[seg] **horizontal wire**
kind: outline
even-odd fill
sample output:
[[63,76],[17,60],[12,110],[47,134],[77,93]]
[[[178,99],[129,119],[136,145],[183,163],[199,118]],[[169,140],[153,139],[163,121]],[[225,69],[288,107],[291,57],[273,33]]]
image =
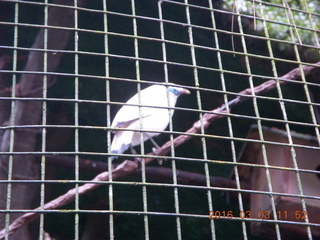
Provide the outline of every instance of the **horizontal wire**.
[[139,186],[158,187],[174,188],[176,187],[182,189],[204,190],[205,191],[209,190],[216,191],[220,191],[237,193],[254,194],[265,195],[270,196],[270,195],[282,197],[301,198],[313,200],[320,200],[320,196],[308,195],[304,195],[291,193],[273,192],[257,190],[246,189],[242,189],[227,187],[206,186],[192,185],[180,184],[178,183],[174,185],[171,183],[147,182],[145,182],[129,181],[131,182],[113,180],[111,181],[103,181],[81,180],[70,180],[65,180],[10,180],[12,181],[6,180],[0,180],[0,183],[28,183],[32,184],[36,183],[65,184],[85,184],[90,183],[88,184],[110,185],[108,184],[117,185],[121,185],[137,187]]
[[[169,133],[173,135],[180,135],[196,137],[203,137],[215,139],[231,140],[243,142],[250,142],[274,145],[286,146],[290,146],[302,148],[313,149],[320,149],[320,146],[312,146],[297,144],[293,144],[278,142],[257,140],[237,137],[232,137],[220,135],[208,134],[194,133],[175,131],[156,131],[149,129],[124,128],[118,127],[95,126],[89,125],[77,125],[79,126],[71,125],[16,125],[10,126],[0,127],[0,130],[5,130],[14,129],[18,130],[31,129],[40,128],[38,129],[47,128],[58,128],[81,129],[97,130],[124,131],[130,131],[142,133],[144,132],[151,133],[158,133],[160,134],[165,133]],[[317,143],[316,137],[311,136],[306,134],[308,140],[312,140]],[[4,154],[6,152],[0,152],[0,154]]]
[[[43,3],[39,2],[29,1],[26,0],[22,2],[19,0],[10,0],[10,2],[28,5],[34,5],[43,6],[56,7],[65,8],[84,11],[98,13],[108,13],[108,11],[107,11],[96,9],[89,8],[87,7],[71,6],[53,3]],[[192,4],[188,4],[181,2],[174,1],[168,0],[162,0],[163,2],[174,3],[172,4],[187,6],[193,8],[205,10],[215,12],[227,12],[227,11],[219,9],[214,9],[207,7]],[[285,9],[287,8],[279,4],[268,2],[257,0],[255,0],[255,3],[261,3],[264,5],[280,8]],[[320,17],[320,14],[295,8],[291,8],[291,12],[292,11],[300,13],[310,14],[314,16]],[[252,17],[249,14],[248,17]]]
[[[221,33],[229,35],[238,36],[244,36],[247,38],[252,38],[260,40],[270,40],[275,42],[284,43],[290,45],[297,45],[300,47],[306,47],[306,48],[318,50],[318,47],[310,45],[291,42],[284,40],[263,37],[263,36],[247,34],[238,33],[220,29],[216,29],[212,30],[212,28],[199,26],[195,25],[191,25],[191,27],[209,31],[211,32],[215,31]],[[128,34],[113,32],[105,32],[101,30],[94,30],[78,28],[77,31],[82,32],[100,34],[107,34],[115,36],[119,36],[129,38],[162,42],[185,46],[190,47],[190,43],[187,43],[169,40],[164,40],[150,37],[142,36],[138,36],[140,35],[135,36]],[[258,58],[270,60],[271,59],[280,61],[288,63],[300,63],[306,65],[311,63],[305,62],[299,62],[292,60],[282,58],[278,57],[276,58],[272,58],[269,56],[264,56],[255,54],[251,54],[224,49],[205,46],[199,45],[191,45],[197,48],[228,53],[233,54],[242,55],[246,55]],[[56,26],[47,26],[35,24],[23,23],[0,22],[0,24],[5,25],[19,26],[40,28],[51,29],[64,30],[75,31],[75,28]],[[185,27],[183,23],[173,21],[165,20],[161,20],[167,23],[178,25],[182,25]],[[99,53],[91,52],[92,55],[99,55]],[[159,21],[158,19],[152,18],[153,21]],[[59,50],[62,52],[68,52],[67,50]],[[100,53],[102,57],[106,53],[101,53]],[[6,46],[2,46],[3,48]],[[70,52],[74,52],[70,50]]]
[[[224,10],[218,9],[212,9],[208,7],[200,6],[192,4],[186,4],[186,3],[169,0],[163,0],[161,1],[171,3],[177,5],[181,5],[190,7],[198,9],[206,10],[214,12],[216,12],[231,13],[229,12]],[[287,8],[281,5],[263,1],[255,0],[254,3],[262,3],[262,4],[270,6],[280,8],[285,9]],[[320,17],[320,14],[314,12],[310,12],[299,9],[294,8],[290,8],[292,11],[300,13],[310,14],[313,16],[315,16]],[[254,16],[248,15],[243,15],[235,12],[231,12],[236,16],[240,15],[244,17],[252,17]],[[265,19],[260,18],[263,20]]]
[[[169,107],[153,106],[141,104],[132,104],[120,102],[106,101],[93,100],[77,99],[49,98],[15,97],[17,98],[7,97],[0,97],[0,102],[1,100],[14,101],[32,101],[63,102],[82,103],[106,104],[124,106],[131,106],[151,108],[155,108],[173,110],[185,111],[192,112],[213,114],[230,117],[247,119],[256,120],[261,120],[269,122],[285,123],[289,123],[295,125],[314,127],[320,127],[318,124],[279,119],[271,118],[260,117],[230,113],[208,110],[202,110],[189,108],[175,107]],[[75,128],[71,125],[61,126],[63,125],[16,125],[12,126],[8,125],[6,126],[0,126],[0,130],[3,130],[19,128],[37,128],[54,127],[58,127]],[[122,128],[116,128],[101,126],[89,126],[83,125],[78,128],[88,128],[106,130],[122,130]],[[288,100],[283,101],[285,102],[306,104],[304,105],[320,106],[320,104],[316,103],[310,104],[310,103],[294,100]],[[268,97],[260,97],[248,96],[249,98],[258,98],[272,100]],[[277,101],[277,98],[273,98],[271,99]],[[246,95],[238,94],[241,96],[247,96]],[[188,87],[189,88],[195,89],[193,87]],[[163,131],[159,133],[166,132],[167,131]]]
[[[220,69],[201,66],[193,66],[189,64],[175,62],[167,61],[165,62],[161,60],[152,59],[144,58],[137,58],[129,56],[120,55],[114,54],[108,54],[108,57],[113,57],[121,59],[134,60],[164,64],[166,64],[191,68],[197,67],[197,69],[212,71],[217,72],[221,72]],[[46,72],[34,71],[16,70],[18,71],[6,70],[0,70],[0,73],[7,73],[30,74],[34,74],[45,75],[43,74],[54,76],[64,76],[75,77],[92,78],[103,79],[103,80],[107,79],[112,80],[112,77],[108,77],[96,75],[77,74],[71,73]],[[274,80],[274,77],[261,75],[244,73],[227,70],[223,70],[224,73],[233,74],[237,75],[242,76],[254,77],[264,79]],[[302,85],[307,85],[319,87],[320,85],[319,83],[304,82],[296,80],[288,79],[279,77],[277,79],[285,82],[301,84]],[[315,67],[319,68],[320,66],[316,64],[302,64],[308,66]],[[124,80],[124,77],[122,81],[127,81],[138,82],[135,80]],[[56,50],[52,50],[53,52]],[[146,82],[148,81],[143,81]]]
[[[133,18],[147,20],[151,20],[159,22],[159,21],[166,22],[173,22],[175,21],[166,20],[162,19],[162,20],[150,17],[138,15],[134,15],[124,13],[94,9],[87,8],[83,7],[77,7],[59,4],[47,3],[49,4],[32,2],[28,1],[10,0],[10,2],[17,2],[20,4],[41,5],[43,6],[56,7],[72,9],[80,11],[84,11],[88,12],[115,15]],[[266,22],[273,23],[290,27],[296,27],[299,29],[320,32],[320,30],[317,30],[300,26],[297,26],[290,23],[285,23],[266,19],[260,18],[257,16],[253,16],[245,14],[233,12],[228,11],[220,9],[212,9],[208,7],[199,6],[191,4],[188,4],[180,2],[176,2],[168,0],[163,0],[163,2],[172,3],[172,4],[186,6],[199,9],[206,10],[210,12],[214,12],[227,14],[236,16],[240,16],[246,18],[264,21]],[[294,8],[292,8],[293,11],[306,14],[309,14],[313,16],[319,17],[320,14],[305,11]],[[285,9],[286,8],[280,5],[273,4],[272,6],[280,7]],[[186,23],[181,23],[185,26],[193,26]],[[266,2],[260,2],[262,3],[266,5]],[[260,1],[255,1],[258,2]],[[203,26],[198,26],[201,27]]]
[[[82,99],[60,98],[54,98],[24,97],[0,97],[0,100],[5,101],[37,101],[56,102],[60,102],[83,103],[108,104],[112,105],[129,106],[146,107],[167,109],[180,110],[193,112],[204,113],[209,113],[222,115],[235,116],[241,116],[245,118],[256,119],[264,119],[263,117],[258,118],[255,116],[235,114],[233,113],[217,112],[213,112],[213,110],[201,110],[192,108],[174,107],[166,107],[154,106],[139,104],[132,104],[124,102],[120,102],[100,100]],[[212,89],[200,89],[202,88],[197,89],[197,87],[183,86],[187,88],[194,90],[198,90],[205,91],[230,95],[234,95],[238,97],[254,98],[262,100],[268,100],[278,102],[279,98],[272,97],[259,95],[257,96],[248,95],[227,91],[218,90]],[[320,103],[310,103],[303,101],[291,99],[282,99],[280,100],[286,103],[292,103],[310,106],[320,107]],[[288,123],[286,122],[298,124],[304,123],[302,124],[310,124],[301,122],[281,120],[282,119],[264,118],[267,120],[278,121]],[[150,84],[158,84],[158,82],[147,82]]]
[[[272,165],[267,166],[262,164],[251,163],[241,162],[234,163],[236,162],[231,162],[227,159],[223,160],[218,160],[210,159],[206,160],[198,158],[193,158],[187,157],[189,158],[178,156],[179,157],[163,156],[152,155],[130,154],[117,154],[117,156],[133,158],[132,157],[138,158],[136,157],[143,158],[151,158],[155,159],[162,158],[167,160],[171,160],[186,161],[198,163],[205,163],[215,164],[219,165],[242,166],[258,168],[267,168],[276,170],[293,171],[297,172],[314,173],[318,175],[319,171],[304,169],[298,169],[287,167],[283,167]],[[48,152],[50,151],[43,152],[37,151],[39,152],[0,152],[0,155],[4,155],[9,156],[7,155],[18,156],[28,155],[39,156],[60,156],[58,155],[67,156],[73,156],[75,155],[101,157],[115,156],[115,154],[112,154],[100,152],[81,152],[83,151],[75,152],[70,151]],[[301,145],[301,148],[309,148],[305,145]],[[274,145],[278,145],[282,146],[282,144],[273,143]],[[259,140],[255,143],[261,143]],[[316,149],[317,151],[317,147],[312,149]]]
[[[246,115],[242,115],[230,113],[221,112],[210,110],[202,110],[190,108],[174,107],[167,107],[155,106],[140,104],[132,104],[124,102],[120,102],[100,100],[83,99],[59,98],[50,98],[28,97],[0,97],[0,100],[5,101],[34,101],[61,102],[84,103],[107,104],[113,105],[128,106],[146,107],[153,108],[167,109],[188,111],[193,112],[214,114],[221,115],[234,116],[247,118],[254,119],[263,119],[267,121],[269,120],[287,123],[300,124],[306,124],[312,126],[316,125],[308,123],[293,121],[287,121],[279,119],[267,118],[258,118],[254,116]],[[186,88],[194,90],[198,90],[210,92],[230,95],[234,95],[237,97],[256,98],[254,99],[268,100],[278,102],[279,98],[260,95],[255,96],[238,93],[234,92],[212,89],[180,85],[180,87]],[[280,100],[286,103],[292,103],[310,106],[320,107],[320,103],[309,103],[304,101],[291,99],[282,99]],[[159,82],[141,81],[141,82],[150,84],[167,85],[163,83]],[[121,79],[125,82],[127,80]],[[108,80],[114,80],[113,78]],[[133,80],[133,82],[137,82]]]
[[[142,216],[148,215],[149,216],[159,216],[180,217],[203,218],[209,219],[209,211],[207,215],[193,214],[189,213],[161,212],[149,211],[145,211],[119,210],[90,210],[92,209],[84,210],[63,209],[53,210],[19,210],[0,210],[0,213],[59,213],[63,214],[86,213],[90,213],[113,214],[128,214]],[[283,220],[263,219],[256,218],[236,217],[232,217],[230,218],[221,216],[221,217],[215,219],[215,221],[219,220],[221,221],[225,220],[236,221],[259,222],[268,223],[272,223],[289,224],[293,225],[304,226],[319,227],[320,224],[314,223],[309,223],[294,221]]]

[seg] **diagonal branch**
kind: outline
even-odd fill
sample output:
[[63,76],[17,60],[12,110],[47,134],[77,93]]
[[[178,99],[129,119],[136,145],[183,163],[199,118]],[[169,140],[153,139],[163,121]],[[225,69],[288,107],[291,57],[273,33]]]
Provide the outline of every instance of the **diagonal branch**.
[[[42,207],[35,209],[37,212],[26,213],[17,219],[10,225],[8,234],[11,234],[24,225],[29,223],[39,217],[41,210],[50,210],[59,208],[75,199],[76,194],[82,195],[91,191],[99,186],[99,183],[88,183],[81,186],[77,189],[71,189],[65,194],[49,202]],[[259,85],[252,90],[249,88],[241,92],[239,96],[228,103],[229,109],[249,99],[255,95],[261,95],[275,88],[277,83],[275,80],[269,80]],[[193,126],[185,133],[201,133],[201,123],[205,130],[214,120],[226,117],[225,115],[215,114],[225,112],[226,106],[222,104],[222,106],[211,111],[213,112],[204,114],[202,118],[193,124]],[[126,160],[112,171],[112,179],[119,179],[117,178],[128,176],[139,169],[140,165],[136,162]],[[301,72],[299,66],[280,78],[279,84],[290,83],[284,79],[296,80],[301,78]],[[163,156],[169,153],[171,148],[171,144],[169,140],[161,147],[154,152],[156,153],[148,153],[151,155]],[[193,137],[192,135],[180,135],[173,140],[174,147],[180,146]],[[319,67],[311,66],[302,66],[303,71],[305,76],[308,76],[318,71],[320,66],[320,62],[318,62]],[[97,182],[101,181],[104,182],[109,180],[109,172],[103,172],[96,176],[91,182]],[[144,158],[145,163],[148,164],[155,160],[155,158]],[[0,240],[5,238],[5,228],[0,233]]]
[[[88,183],[83,185],[77,189],[75,188],[71,189],[66,193],[51,201],[47,203],[42,207],[37,207],[34,212],[27,213],[23,215],[17,219],[10,225],[8,233],[5,232],[5,229],[1,230],[0,235],[0,239],[4,239],[5,235],[9,235],[13,233],[22,226],[31,222],[35,220],[40,214],[42,210],[51,210],[56,209],[73,201],[76,195],[80,196],[96,188],[101,184],[97,183]],[[129,174],[131,170],[137,168],[137,163],[130,161],[124,161],[124,162],[117,167],[117,168],[112,171],[112,176],[115,178],[123,177]],[[103,172],[95,177],[92,181],[95,182],[104,182],[109,180],[109,172]]]
[[[261,95],[276,88],[277,82],[276,80],[269,80],[255,87],[254,89],[248,88],[240,92],[239,91],[239,96],[229,102],[228,105],[230,109],[235,106],[251,98],[252,96]],[[204,114],[202,118],[193,124],[193,126],[185,133],[201,133],[201,124],[203,127],[203,129],[207,129],[212,122],[220,118],[224,118],[225,116],[217,113],[222,113],[227,107],[223,104],[222,106],[215,109],[211,111],[213,113],[208,113]],[[287,80],[296,80],[301,79],[301,71],[299,67],[297,67],[281,77],[281,80],[278,81],[281,85],[290,83],[290,81],[284,81]],[[309,66],[303,65],[302,68],[304,76],[309,76],[319,71],[320,70],[320,62],[314,63],[319,66],[319,67],[313,66]],[[158,149],[152,154],[156,155],[163,156],[169,153],[171,148],[171,141],[167,141],[162,147]],[[174,147],[178,147],[193,137],[192,135],[180,135],[173,140]],[[153,161],[152,157],[144,160],[148,163]]]

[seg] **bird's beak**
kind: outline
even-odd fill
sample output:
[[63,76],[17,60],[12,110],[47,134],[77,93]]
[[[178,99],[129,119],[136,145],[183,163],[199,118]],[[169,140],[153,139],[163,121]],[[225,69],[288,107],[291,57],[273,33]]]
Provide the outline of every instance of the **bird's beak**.
[[190,93],[190,91],[186,89],[182,88],[181,87],[181,92],[182,94],[186,94],[189,95]]

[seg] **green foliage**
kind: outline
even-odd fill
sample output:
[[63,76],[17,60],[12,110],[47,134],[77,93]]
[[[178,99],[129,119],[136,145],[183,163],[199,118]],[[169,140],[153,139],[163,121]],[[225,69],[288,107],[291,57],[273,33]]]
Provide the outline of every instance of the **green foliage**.
[[[319,1],[311,0],[307,1],[299,0],[272,0],[264,1],[264,3],[259,3],[247,0],[229,0],[227,1],[223,1],[222,8],[227,10],[241,13],[247,15],[255,16],[255,30],[253,27],[254,23],[250,20],[251,29],[252,29],[259,34],[264,35],[264,23],[262,19],[266,21],[267,30],[271,38],[290,42],[301,43],[306,45],[317,46],[319,41],[319,33],[315,31],[320,28],[320,18],[316,14],[320,9],[320,5]],[[277,46],[280,51],[287,51],[292,45],[281,43],[277,43]],[[315,54],[318,50],[313,50],[312,53]],[[290,33],[290,27],[293,34]]]

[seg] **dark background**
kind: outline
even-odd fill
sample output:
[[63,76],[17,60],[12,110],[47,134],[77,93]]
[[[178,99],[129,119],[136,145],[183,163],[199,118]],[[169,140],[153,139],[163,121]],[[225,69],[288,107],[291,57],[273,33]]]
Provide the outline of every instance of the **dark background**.
[[[105,66],[104,20],[102,12],[79,10],[79,98],[85,100],[95,100],[100,101],[79,103],[79,125],[103,127],[107,126],[107,119],[112,120],[120,105],[110,104],[110,116],[107,112]],[[133,31],[133,21],[131,17],[112,14],[112,12],[132,15],[130,0],[108,0],[107,5],[108,12],[107,17],[109,32],[125,34],[121,36],[109,33],[108,38],[110,98],[112,102],[124,102],[137,92],[137,81]],[[197,68],[200,91],[202,110],[211,110],[223,104],[222,86],[213,31],[210,10],[190,7],[191,23],[208,29],[193,28],[193,43],[213,49],[195,49],[197,65],[208,69]],[[190,46],[166,42],[169,82],[183,85],[192,92],[190,96],[182,96],[176,105],[186,110],[176,110],[173,119],[173,127],[175,131],[185,132],[200,116],[194,109],[199,109],[195,83]],[[139,39],[140,79],[151,82],[164,82],[164,67],[161,41]],[[48,91],[48,98],[75,99],[75,80],[72,75],[75,71],[74,39],[72,37],[67,49],[72,52],[65,53],[57,72],[71,75],[57,75],[55,84]],[[231,141],[219,137],[229,135],[227,118],[215,121],[205,132],[209,137],[205,140],[208,159],[232,162]],[[188,44],[189,38],[185,6],[168,2],[162,2],[163,19],[176,22],[164,22],[165,39]],[[235,73],[224,73],[227,92],[236,93],[249,87],[249,79],[246,73],[245,59],[243,55],[221,52],[223,68]],[[138,36],[161,39],[158,6],[158,1],[135,0],[136,15],[147,18],[137,18]],[[203,151],[201,138],[195,138],[176,149],[176,168],[204,174]],[[142,186],[131,184],[113,184],[114,210],[122,210],[143,211]],[[179,188],[179,205],[181,213],[208,215],[208,198],[206,189]],[[144,239],[143,215],[127,214],[116,214],[114,218],[116,239]],[[148,211],[175,213],[174,192],[173,187],[147,186]],[[74,214],[61,213],[45,215],[45,229],[57,239],[72,239],[74,232]],[[107,133],[104,128],[92,129],[79,129],[79,147],[80,152],[107,153]],[[155,239],[176,239],[176,217],[150,215],[149,220],[150,238]],[[182,237],[185,239],[211,239],[210,221],[204,218],[181,217]],[[61,111],[70,125],[74,124],[75,103],[62,101],[48,101],[48,117],[52,124],[57,124]],[[80,209],[108,209],[108,186],[104,186],[80,198]],[[242,234],[241,221],[216,220],[215,225],[216,239],[238,239]],[[43,24],[43,5],[20,4],[19,15],[19,23]],[[262,76],[272,76],[271,61],[249,56],[252,73],[262,77],[253,77],[253,84],[257,85],[267,80]],[[213,210],[238,212],[238,202],[235,198],[227,201],[228,195],[218,190],[212,190]],[[276,119],[283,119],[279,102],[275,100],[257,99],[260,117]],[[292,103],[284,103],[289,120],[311,123],[310,113],[307,105]],[[257,123],[256,119],[244,117],[231,117],[234,137],[245,138],[251,125]],[[30,48],[39,30],[33,26],[18,26],[18,46],[24,48]],[[108,229],[108,214],[80,213],[80,231],[84,231],[87,222],[96,219],[102,233]],[[284,98],[306,101],[305,93],[302,84],[290,84],[282,88]],[[268,56],[266,41],[246,37],[248,52]],[[233,166],[213,162],[209,164],[210,175],[230,178],[233,171]],[[14,22],[14,4],[0,2],[0,21]],[[0,43],[4,46],[13,46],[13,25],[1,25]],[[231,16],[222,12],[215,12],[215,18],[218,29],[231,32]],[[253,101],[249,100],[234,108],[231,113],[255,117]],[[74,184],[53,184],[47,200],[58,196],[74,186]],[[57,179],[75,179],[74,170],[66,168],[54,168]],[[220,49],[232,50],[230,34],[218,32]],[[74,151],[75,141],[73,130],[66,130],[67,143],[61,147],[61,151]],[[291,130],[314,135],[314,127],[290,124]],[[298,66],[281,62],[276,62],[279,76]],[[275,57],[295,60],[293,50],[284,52],[274,50]],[[102,1],[89,1],[84,8],[102,10],[103,6]],[[284,129],[284,123],[271,121],[262,121],[262,125]],[[81,170],[80,180],[91,180],[95,174]],[[234,39],[236,52],[243,52],[240,39],[236,35]],[[102,157],[96,154],[82,156],[99,161],[107,161],[107,157]],[[165,143],[169,138],[169,134],[163,134],[156,139],[159,144]],[[12,55],[12,49],[0,48],[0,55]],[[207,7],[207,1],[190,1],[190,4]],[[251,20],[246,20],[246,32],[252,34]],[[235,141],[237,155],[243,146],[243,141]],[[28,50],[18,50],[18,56],[27,56]],[[278,97],[277,91],[271,91],[266,96]],[[183,160],[178,157],[199,159],[199,161]],[[151,144],[146,142],[146,150],[151,151]],[[220,7],[220,1],[213,1],[216,8]],[[163,166],[170,167],[172,162],[166,161]],[[130,178],[119,181],[141,181]],[[228,100],[234,99],[235,95],[228,94]],[[23,70],[24,60],[17,66]],[[74,210],[74,202],[66,207]],[[261,239],[253,236],[249,235],[249,239]],[[142,89],[150,84],[141,84]],[[12,76],[8,74],[7,79],[9,82]],[[39,149],[41,145],[41,137],[39,137]],[[236,26],[233,32],[239,32]],[[319,87],[313,90],[319,92]],[[48,137],[52,134],[49,130]],[[9,63],[8,69],[12,69]]]

